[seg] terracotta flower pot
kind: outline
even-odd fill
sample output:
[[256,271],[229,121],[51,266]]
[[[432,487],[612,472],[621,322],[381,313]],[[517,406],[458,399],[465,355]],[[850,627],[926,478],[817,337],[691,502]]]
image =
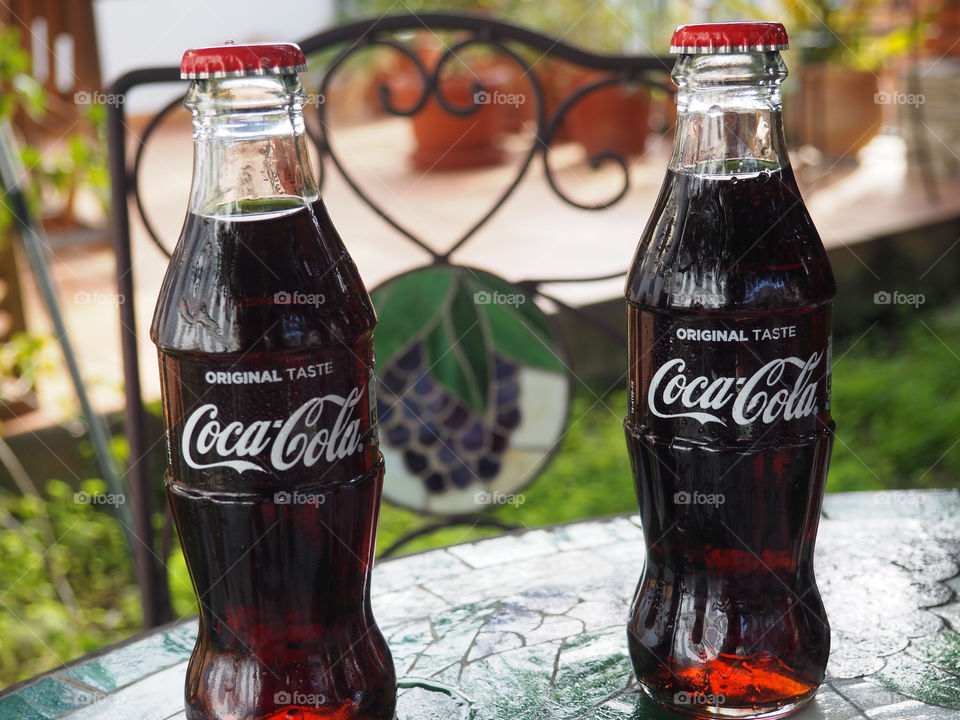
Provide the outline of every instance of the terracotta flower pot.
[[931,23],[926,42],[926,49],[935,57],[949,56],[954,57],[960,56],[960,42],[956,42],[960,34],[960,4],[955,3],[945,3],[943,8],[938,11]]
[[[560,105],[564,101],[571,91],[574,75],[569,66],[562,62],[547,57],[537,64],[533,71],[537,76],[540,82],[543,94],[545,120],[546,124],[543,129],[545,133],[553,117]],[[552,144],[570,141],[565,117],[557,127],[551,139]],[[531,94],[529,106],[530,122],[535,122],[535,103]]]
[[799,90],[792,103],[791,122],[788,128],[788,138],[792,143],[812,145],[830,158],[853,157],[882,129],[882,105],[877,101],[878,81],[874,74],[826,64],[804,66],[799,69]]
[[[432,95],[423,108],[411,118],[416,147],[410,158],[414,166],[424,170],[446,170],[497,164],[504,161],[505,155],[499,143],[507,123],[504,119],[505,108],[512,109],[509,105],[494,103],[482,104],[473,112],[465,116],[448,113]],[[440,92],[448,104],[456,108],[470,107],[474,99],[474,85],[478,81],[490,97],[510,93],[509,75],[499,68],[479,68],[474,71],[440,77]],[[417,73],[403,73],[390,79],[393,104],[400,109],[410,108],[416,103],[422,90],[422,80]]]
[[532,130],[536,121],[536,97],[529,80],[520,66],[508,58],[500,56],[495,56],[479,67],[479,73],[498,79],[508,96],[502,106],[500,115],[503,122],[503,131],[507,133],[518,133],[528,128]]
[[[624,155],[638,154],[644,150],[649,129],[650,91],[642,85],[614,85],[590,92],[571,107],[565,120],[572,140],[582,144],[589,157],[610,150]],[[608,76],[598,72],[581,73],[573,89],[582,87]]]

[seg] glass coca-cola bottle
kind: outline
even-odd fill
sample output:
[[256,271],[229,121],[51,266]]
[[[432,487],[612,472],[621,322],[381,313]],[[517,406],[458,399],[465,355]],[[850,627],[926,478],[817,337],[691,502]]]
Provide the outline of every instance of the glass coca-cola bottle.
[[391,720],[397,689],[391,655],[370,611],[370,581],[383,472],[377,434],[372,333],[376,319],[368,294],[320,198],[307,155],[302,108],[304,94],[297,73],[305,69],[304,54],[292,43],[205,47],[187,51],[180,70],[191,82],[185,103],[193,116],[195,152],[190,207],[158,299],[151,335],[158,348],[169,461],[166,490],[200,608],[199,634],[186,677],[186,716],[192,720],[246,720],[272,718]]
[[640,686],[655,702],[698,717],[774,717],[792,712],[811,699],[824,677],[831,635],[813,572],[814,545],[834,431],[830,411],[831,306],[836,287],[822,243],[800,196],[784,143],[781,114],[781,84],[787,73],[780,51],[788,46],[783,25],[757,22],[683,26],[676,30],[670,51],[679,55],[672,75],[679,89],[675,144],[663,188],[641,240],[627,284],[630,381],[626,431],[648,554],[627,625],[630,654]]

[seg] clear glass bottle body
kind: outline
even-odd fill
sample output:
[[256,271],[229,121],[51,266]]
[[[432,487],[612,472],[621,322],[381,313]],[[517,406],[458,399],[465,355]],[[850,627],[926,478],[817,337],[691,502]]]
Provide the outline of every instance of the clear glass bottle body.
[[810,700],[822,681],[829,652],[829,627],[813,574],[813,551],[833,435],[830,407],[831,302],[836,288],[823,246],[800,197],[783,140],[780,84],[787,73],[778,52],[681,55],[673,73],[679,88],[675,146],[661,194],[639,244],[628,282],[629,404],[625,427],[648,554],[627,625],[631,657],[641,688],[658,703],[697,717],[773,717],[789,714]]
[[200,608],[200,634],[187,671],[186,710],[189,720],[245,720],[292,717],[391,720],[397,695],[392,658],[370,610],[370,582],[383,473],[376,423],[372,333],[376,319],[369,296],[319,196],[307,155],[302,113],[302,89],[295,75],[195,80],[185,102],[194,116],[195,159],[190,208],[159,297],[151,334],[158,348],[169,459],[166,490]]

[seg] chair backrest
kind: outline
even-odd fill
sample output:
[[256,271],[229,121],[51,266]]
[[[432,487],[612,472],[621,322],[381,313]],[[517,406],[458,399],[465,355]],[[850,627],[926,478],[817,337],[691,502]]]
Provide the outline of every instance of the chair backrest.
[[[491,274],[457,264],[453,258],[507,202],[536,162],[542,163],[544,179],[562,201],[586,210],[603,210],[619,202],[629,189],[629,137],[617,139],[603,120],[610,91],[629,94],[639,109],[650,101],[646,92],[637,95],[636,87],[657,88],[669,98],[671,58],[598,55],[567,45],[557,39],[487,17],[455,14],[394,15],[344,24],[300,41],[310,61],[325,60],[316,87],[306,87],[318,98],[307,117],[310,136],[320,157],[320,183],[333,171],[386,223],[430,257],[424,268],[389,280],[373,293],[381,319],[376,338],[377,344],[382,448],[399,479],[385,490],[386,498],[415,509],[459,517],[489,505],[491,492],[510,492],[533,479],[564,428],[569,391],[568,365],[561,342],[533,300],[544,297],[573,312],[581,311],[545,294],[544,283],[603,279],[594,277],[532,278],[510,284]],[[513,175],[491,207],[442,251],[436,250],[365,191],[331,140],[329,120],[334,83],[352,57],[371,48],[385,48],[400,60],[375,91],[384,112],[397,116],[447,115],[481,124],[491,104],[522,94],[525,116],[511,121],[527,128],[528,144]],[[157,624],[169,616],[166,582],[150,525],[158,479],[146,460],[155,439],[148,436],[141,387],[134,302],[130,207],[134,207],[149,236],[169,255],[174,238],[161,238],[150,221],[139,177],[145,148],[163,119],[180,106],[180,97],[158,112],[138,135],[129,158],[130,136],[122,103],[109,105],[108,128],[113,199],[112,228],[117,264],[118,292],[129,300],[120,306],[126,401],[126,428],[131,460],[128,468],[137,534],[142,541],[137,560],[147,626]],[[593,169],[610,162],[622,169],[622,183],[612,196],[591,203],[575,199],[563,187],[549,159],[552,146],[563,131],[578,131]],[[411,160],[420,168],[445,167],[451,162],[474,164],[493,159],[474,143],[450,157],[457,138],[438,150],[423,141]],[[481,46],[498,62],[500,72],[473,73],[472,81],[458,89],[444,79],[459,55]],[[180,81],[178,67],[135,70],[119,78],[108,92],[119,97],[139,86]],[[443,33],[449,44],[430,56],[410,40],[414,32]],[[423,455],[435,451],[437,438],[440,446],[458,448],[441,471],[427,471]],[[545,85],[541,69],[550,63],[563,64],[572,79],[562,88]],[[527,412],[523,392],[556,397],[556,407]],[[448,428],[427,418],[429,407],[443,405]],[[413,330],[396,318],[410,312],[421,313]],[[595,104],[594,116],[575,117],[578,107]],[[434,294],[415,303],[408,302],[426,286]],[[471,352],[448,353],[443,349],[459,342]],[[420,442],[410,438],[418,428],[432,428]],[[396,83],[397,67],[403,67],[408,82]],[[524,443],[510,443],[523,429]]]

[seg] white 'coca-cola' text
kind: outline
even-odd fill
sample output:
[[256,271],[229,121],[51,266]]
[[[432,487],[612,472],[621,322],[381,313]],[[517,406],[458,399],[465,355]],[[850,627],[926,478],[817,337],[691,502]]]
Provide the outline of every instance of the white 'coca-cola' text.
[[[749,377],[719,377],[712,379],[705,376],[690,378],[684,374],[686,363],[682,358],[671,359],[662,365],[652,377],[647,394],[649,410],[656,416],[663,418],[693,418],[702,424],[717,423],[726,426],[727,422],[716,413],[730,406],[730,415],[736,425],[749,425],[755,423],[770,424],[782,417],[786,421],[803,418],[818,413],[817,387],[820,377],[813,376],[825,356],[823,352],[816,352],[805,361],[797,357],[778,358],[768,362]],[[800,373],[791,381],[786,375],[788,368],[798,368]]]
[[[243,458],[256,458],[270,450],[265,458],[276,471],[285,471],[300,463],[309,468],[322,461],[331,462],[345,458],[361,450],[363,446],[360,419],[353,416],[362,394],[360,388],[354,388],[347,397],[331,394],[310,398],[285,419],[252,421],[248,426],[238,420],[225,423],[218,420],[219,408],[211,402],[197,407],[185,421],[181,441],[181,450],[184,461],[193,469],[228,467],[242,473],[248,470],[269,471],[265,466]],[[336,417],[331,427],[318,427],[326,410],[337,408]],[[202,463],[198,458],[214,454],[218,459]]]

